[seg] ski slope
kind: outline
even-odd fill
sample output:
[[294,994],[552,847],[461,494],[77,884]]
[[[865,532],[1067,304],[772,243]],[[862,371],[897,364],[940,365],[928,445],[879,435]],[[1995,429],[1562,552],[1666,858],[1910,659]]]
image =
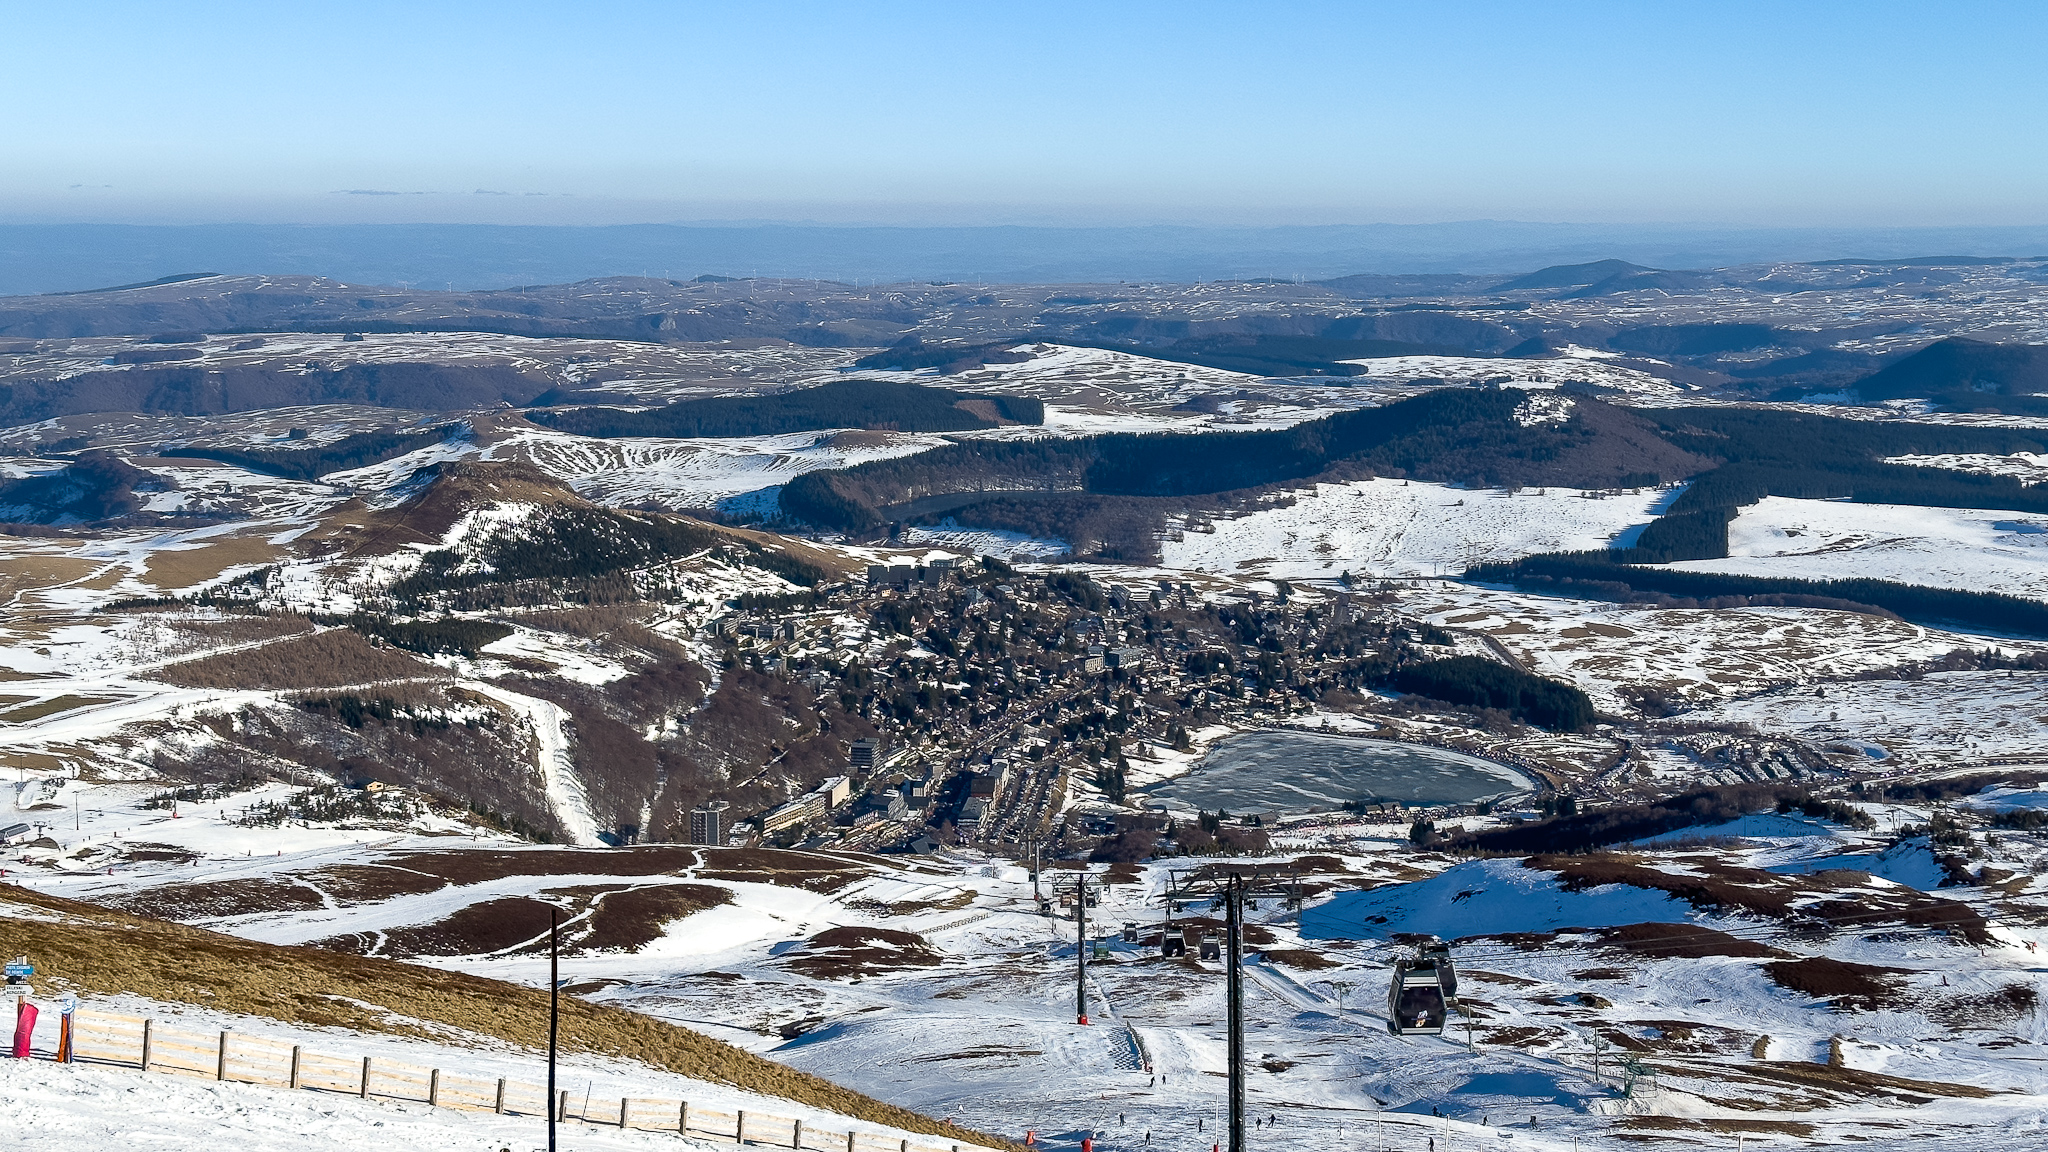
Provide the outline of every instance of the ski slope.
[[1378,478],[1343,484],[1320,484],[1292,495],[1292,503],[1210,522],[1211,532],[1189,524],[1161,544],[1162,567],[1267,579],[1334,580],[1347,571],[1356,576],[1399,577],[1454,575],[1469,565],[1551,551],[1597,549],[1656,517],[1676,492],[1659,488],[1607,496],[1574,489],[1472,489],[1442,484]]

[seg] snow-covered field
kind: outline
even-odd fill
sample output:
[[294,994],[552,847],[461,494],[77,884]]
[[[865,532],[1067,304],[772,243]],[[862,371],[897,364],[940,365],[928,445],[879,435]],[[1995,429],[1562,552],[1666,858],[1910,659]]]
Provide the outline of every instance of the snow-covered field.
[[1380,478],[1344,484],[1322,484],[1292,495],[1293,503],[1211,521],[1213,532],[1188,526],[1160,545],[1163,567],[1264,578],[1332,580],[1347,571],[1356,576],[1404,577],[1454,575],[1468,565],[1551,551],[1598,549],[1655,518],[1677,493],[1663,488],[1610,496],[1562,488],[1509,491]]
[[1671,567],[1762,576],[1828,580],[1864,578],[1975,591],[1995,591],[2038,599],[2048,598],[2048,515],[1991,510],[1934,508],[1768,497],[1741,510],[1729,529],[1730,556],[1722,559],[1677,562]]
[[[1799,608],[1659,609],[1424,583],[1410,593],[1403,608],[1439,625],[1486,636],[1531,670],[1579,685],[1602,709],[1624,714],[1630,709],[1616,691],[1625,685],[1654,688],[1680,701],[1710,701],[1745,697],[1784,686],[1837,680],[1942,657],[1957,649],[1984,649],[1984,639],[1870,615]],[[2042,651],[2042,644],[2002,640],[1997,645],[2016,654]],[[1922,685],[1931,703],[1940,696]]]
[[1113,432],[1206,431],[1247,431],[1284,428],[1337,411],[1370,406],[1387,398],[1381,389],[1351,386],[1346,378],[1276,379],[1110,350],[1045,343],[1016,346],[1031,359],[1011,364],[989,364],[946,376],[930,370],[914,372],[864,372],[860,374],[970,392],[989,392],[1038,398],[1046,403],[1046,424],[998,429],[968,434],[980,438],[1010,438],[1054,434],[1076,436]]
[[1892,763],[1927,769],[1965,766],[1995,759],[2005,763],[2048,764],[2048,673],[2028,671],[1963,671],[1930,674],[1915,680],[1865,680],[1830,683],[1821,688],[1792,687],[1742,699],[1717,702],[1688,715],[1705,721],[1750,723],[1762,732],[1796,735],[1823,746],[1842,742],[1875,745],[1873,751],[1888,753]]
[[2002,475],[2016,477],[2024,484],[2037,484],[2048,480],[2048,455],[2032,453],[2015,453],[2008,455],[1973,453],[1887,457],[1884,463],[1921,467],[1942,468],[1987,475]]
[[1546,389],[1571,384],[1583,384],[1613,391],[1631,399],[1665,401],[1685,396],[1689,388],[1635,369],[1607,362],[1615,356],[1572,347],[1562,357],[1550,359],[1528,359],[1449,356],[1397,356],[1348,361],[1367,370],[1372,381],[1434,379],[1453,385],[1483,384],[1519,388]]
[[[0,1144],[17,1149],[156,1149],[165,1152],[214,1152],[227,1147],[243,1152],[389,1152],[394,1148],[432,1152],[545,1148],[544,1119],[437,1108],[391,1100],[362,1101],[343,1094],[283,1091],[273,1088],[166,1075],[144,1076],[134,1070],[92,1065],[10,1060],[0,1064]],[[598,1150],[705,1149],[732,1146],[701,1138],[571,1123],[563,1126],[566,1146]]]
[[564,481],[595,502],[616,506],[635,506],[649,501],[670,508],[705,508],[752,494],[772,495],[772,490],[807,472],[918,453],[950,443],[937,435],[845,430],[720,439],[592,438],[539,430],[518,432],[488,446],[481,455],[488,460],[523,460]]
[[934,526],[906,526],[902,537],[904,544],[940,548],[972,556],[990,555],[1006,561],[1030,562],[1053,558],[1068,552],[1071,546],[1064,541],[1039,538],[1016,532],[961,527],[949,518]]

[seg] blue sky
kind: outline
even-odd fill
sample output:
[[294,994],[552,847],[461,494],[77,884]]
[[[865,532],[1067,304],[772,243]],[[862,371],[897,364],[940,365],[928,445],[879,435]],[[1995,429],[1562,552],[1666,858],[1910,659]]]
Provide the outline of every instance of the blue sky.
[[1984,3],[1188,3],[326,3],[60,4],[4,0],[8,58],[0,83],[0,221],[390,221],[580,223],[753,219],[845,223],[1278,224],[1516,220],[1814,225],[2034,224],[2048,222],[2048,5]]

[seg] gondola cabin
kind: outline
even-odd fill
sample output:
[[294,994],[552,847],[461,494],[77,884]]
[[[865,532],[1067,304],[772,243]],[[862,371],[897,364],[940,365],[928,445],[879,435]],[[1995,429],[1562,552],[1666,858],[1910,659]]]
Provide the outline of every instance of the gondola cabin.
[[1389,1031],[1398,1035],[1436,1035],[1443,1033],[1448,1012],[1448,1003],[1443,982],[1443,973],[1434,959],[1426,955],[1415,959],[1404,958],[1396,961],[1388,997]]

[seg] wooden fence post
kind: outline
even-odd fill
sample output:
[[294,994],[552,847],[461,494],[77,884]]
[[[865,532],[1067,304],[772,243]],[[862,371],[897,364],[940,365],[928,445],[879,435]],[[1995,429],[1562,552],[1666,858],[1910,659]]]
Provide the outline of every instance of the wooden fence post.
[[290,1056],[289,1087],[295,1090],[302,1088],[302,1077],[301,1073],[302,1061],[301,1045],[293,1045]]
[[736,1112],[736,1144],[745,1145],[745,1125],[746,1113],[742,1110]]
[[791,1149],[802,1149],[803,1127],[803,1123],[801,1119],[794,1120],[793,1135]]
[[847,1152],[856,1152],[856,1133],[850,1130],[847,1134]]
[[630,1098],[622,1097],[619,1113],[619,1126],[623,1129],[628,1128],[629,1108]]
[[216,1081],[223,1081],[227,1080],[227,1071],[230,1037],[231,1033],[224,1030],[219,1034],[219,1040],[216,1073]]
[[439,1107],[440,1070],[431,1068],[430,1072],[427,1103],[432,1107]]
[[686,1135],[688,1130],[689,1108],[687,1101],[681,1101],[679,1106],[678,1135]]
[[561,1089],[557,1106],[557,1122],[564,1121],[568,1118],[569,1089]]
[[503,1114],[505,1110],[506,1086],[506,1078],[498,1078],[496,1086],[496,1093],[494,1107],[494,1113]]
[[147,1073],[150,1069],[152,1054],[152,1044],[153,1020],[146,1018],[143,1023],[141,1056],[140,1061],[141,1070]]
[[369,1098],[372,1068],[372,1058],[367,1056],[362,1059],[361,1078],[359,1089],[359,1097],[365,1099]]

